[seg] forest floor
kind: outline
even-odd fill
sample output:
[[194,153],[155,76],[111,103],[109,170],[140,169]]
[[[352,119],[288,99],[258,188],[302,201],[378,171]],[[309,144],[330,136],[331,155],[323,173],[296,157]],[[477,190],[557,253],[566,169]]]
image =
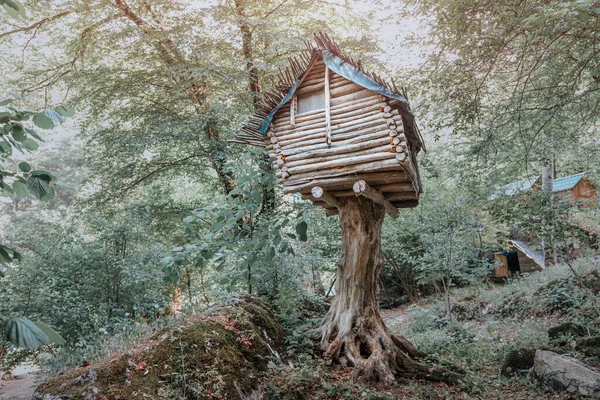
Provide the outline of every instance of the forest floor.
[[[559,266],[503,284],[483,284],[454,289],[451,296],[452,318],[448,316],[445,300],[435,296],[423,298],[416,303],[381,312],[390,330],[404,336],[417,347],[443,364],[451,364],[465,370],[468,384],[461,388],[439,383],[407,379],[392,387],[367,387],[350,381],[351,369],[334,366],[309,354],[302,354],[291,363],[270,366],[268,373],[261,378],[266,400],[337,400],[342,399],[389,400],[412,399],[511,399],[518,400],[533,399],[558,400],[577,399],[576,395],[542,389],[525,370],[502,375],[502,366],[508,354],[515,349],[549,349],[583,359],[589,366],[600,370],[600,357],[586,358],[570,345],[558,345],[549,340],[548,329],[565,322],[579,323],[600,331],[597,313],[589,308],[590,294],[594,305],[600,292],[599,263],[587,260],[579,262],[575,268],[581,279],[590,289],[584,292],[577,287],[572,273],[566,266]],[[36,376],[29,372],[20,379],[0,382],[0,400],[31,399]],[[298,348],[304,348],[302,336],[288,338],[288,347],[297,339]]]

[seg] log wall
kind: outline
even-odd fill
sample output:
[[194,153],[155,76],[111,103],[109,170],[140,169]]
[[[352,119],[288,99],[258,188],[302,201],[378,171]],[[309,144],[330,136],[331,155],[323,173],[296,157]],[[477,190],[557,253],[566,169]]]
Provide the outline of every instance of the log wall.
[[412,146],[405,134],[403,120],[393,101],[360,86],[331,71],[325,71],[325,64],[321,61],[313,65],[306,74],[296,93],[304,95],[328,87],[325,98],[329,99],[329,106],[299,114],[289,105],[298,100],[294,98],[276,112],[267,134],[267,148],[279,183],[283,184],[285,193],[301,192],[303,198],[312,200],[316,204],[328,209],[329,216],[337,213],[334,198],[357,195],[352,186],[358,181],[364,181],[369,189],[365,192],[378,199],[385,198],[387,207],[413,207],[417,205],[419,196],[418,172]]

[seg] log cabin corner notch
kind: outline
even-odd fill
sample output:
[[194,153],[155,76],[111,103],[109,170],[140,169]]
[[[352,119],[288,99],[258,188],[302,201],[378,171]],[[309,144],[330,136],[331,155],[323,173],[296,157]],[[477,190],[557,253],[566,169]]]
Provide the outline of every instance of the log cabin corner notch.
[[387,213],[394,218],[398,215],[397,208],[415,207],[422,191],[416,156],[424,145],[405,93],[401,94],[394,84],[390,85],[375,74],[364,71],[360,63],[342,54],[338,45],[325,34],[319,34],[315,36],[316,47],[307,42],[307,49],[297,58],[290,58],[290,66],[279,74],[279,81],[274,90],[264,93],[258,110],[237,136],[235,142],[266,147],[279,183],[283,184],[285,193],[301,193],[303,197],[326,209],[328,215],[338,214],[337,198],[364,196],[384,206]]

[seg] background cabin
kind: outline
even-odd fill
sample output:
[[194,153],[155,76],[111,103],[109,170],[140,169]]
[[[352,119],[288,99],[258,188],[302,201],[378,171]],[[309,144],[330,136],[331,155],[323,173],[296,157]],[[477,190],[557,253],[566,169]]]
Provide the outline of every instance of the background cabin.
[[[582,172],[574,175],[554,179],[553,184],[553,194],[560,197],[564,200],[570,202],[578,202],[584,207],[598,207],[598,194],[597,187],[586,178],[586,173]],[[505,185],[499,188],[497,192],[489,198],[493,200],[501,195],[512,196],[532,190],[541,190],[541,179],[538,175],[530,178]]]
[[[531,248],[529,244],[523,241],[511,240],[510,250],[516,252],[519,266],[519,273],[529,273],[539,271],[544,269],[544,256],[542,253]],[[494,257],[495,261],[497,262],[491,277],[494,280],[501,280],[510,277],[509,261],[506,255],[499,252],[495,252]]]
[[397,216],[396,208],[416,206],[422,189],[416,158],[417,154],[424,146],[405,94],[400,94],[397,87],[388,85],[376,75],[365,72],[359,63],[341,54],[339,47],[324,34],[315,38],[319,48],[310,48],[299,60],[290,60],[290,67],[280,74],[280,81],[275,91],[265,94],[263,104],[255,116],[237,137],[236,141],[266,147],[279,182],[283,185],[284,193],[301,193],[302,199],[309,199],[326,209],[329,216],[337,213],[337,199],[362,194],[385,206],[387,214]]

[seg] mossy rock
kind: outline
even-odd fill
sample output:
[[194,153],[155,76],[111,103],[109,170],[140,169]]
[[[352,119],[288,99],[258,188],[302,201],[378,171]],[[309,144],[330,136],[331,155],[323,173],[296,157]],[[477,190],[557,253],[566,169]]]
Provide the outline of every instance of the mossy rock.
[[515,373],[528,370],[533,367],[535,356],[536,349],[522,348],[510,351],[506,356],[501,368],[502,375],[506,376],[510,376]]
[[582,285],[591,291],[597,296],[600,292],[600,274],[596,269],[582,276],[581,281]]
[[284,330],[266,304],[251,296],[239,296],[209,309],[199,317],[189,318],[177,326],[158,332],[147,341],[119,357],[82,368],[68,371],[40,385],[32,399],[55,400],[66,398],[103,399],[155,399],[174,398],[197,399],[245,399],[258,390],[258,375],[267,370],[269,360],[278,359],[284,350]]
[[559,340],[565,337],[579,338],[587,336],[590,333],[586,327],[582,325],[571,322],[567,322],[560,325],[553,327],[548,330],[548,335],[550,340],[554,341]]
[[590,356],[600,356],[600,336],[594,336],[585,338],[576,341],[576,349],[581,351]]

